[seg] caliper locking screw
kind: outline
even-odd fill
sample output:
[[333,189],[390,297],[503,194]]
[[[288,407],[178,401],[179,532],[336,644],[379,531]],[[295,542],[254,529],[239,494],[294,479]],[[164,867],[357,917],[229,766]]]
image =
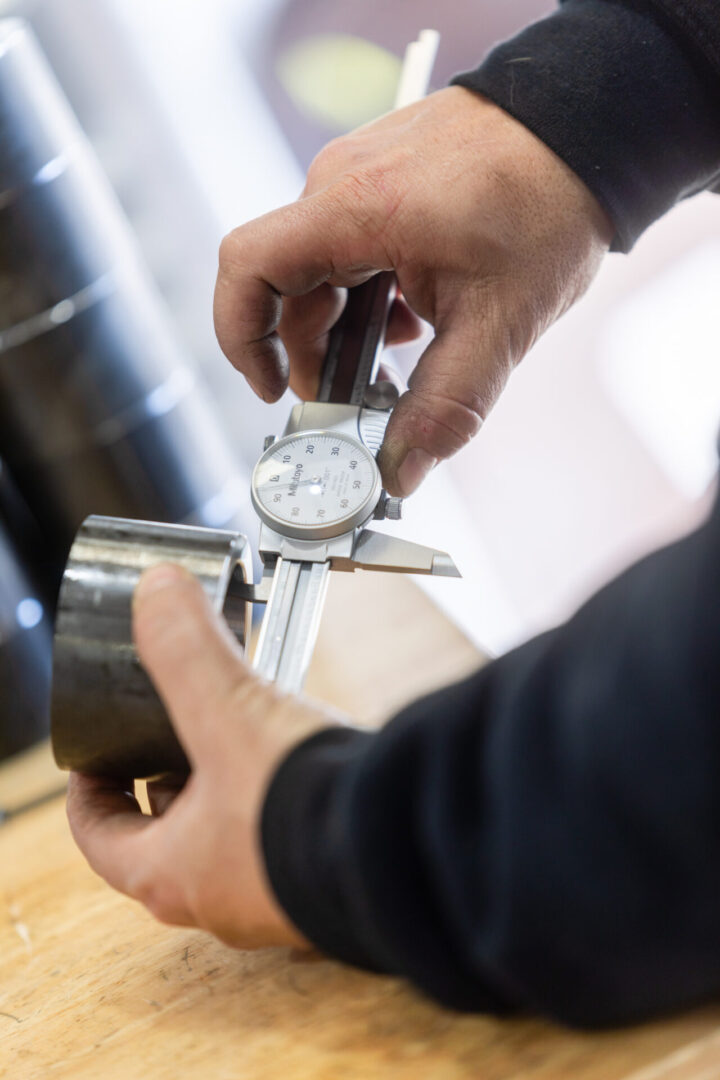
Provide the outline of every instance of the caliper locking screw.
[[399,497],[390,497],[383,491],[374,513],[374,518],[377,520],[389,519],[387,520],[399,520],[402,516],[402,507],[403,499]]

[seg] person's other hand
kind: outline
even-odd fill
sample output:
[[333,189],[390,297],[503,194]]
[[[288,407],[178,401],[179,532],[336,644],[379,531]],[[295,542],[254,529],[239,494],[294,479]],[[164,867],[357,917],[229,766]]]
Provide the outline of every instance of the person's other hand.
[[142,903],[162,922],[205,928],[232,946],[251,948],[269,945],[308,945],[279,909],[265,874],[259,836],[259,819],[266,788],[277,765],[293,746],[313,732],[341,722],[337,717],[297,698],[280,693],[249,670],[239,646],[223,620],[215,614],[200,584],[180,567],[164,565],[145,572],[135,593],[134,632],[140,658],[163,700],[194,771],[184,786],[175,791],[162,784],[148,784],[153,817],[143,816],[134,797],[122,782],[71,774],[67,812],[74,837],[93,869],[115,888]]
[[215,299],[215,327],[222,350],[266,401],[276,400],[289,384],[304,399],[314,398],[328,333],[345,304],[344,288],[359,284],[380,270],[395,270],[403,299],[392,310],[388,341],[396,343],[416,336],[420,326],[413,312],[432,324],[436,336],[420,360],[390,422],[379,461],[385,485],[392,494],[409,495],[435,463],[460,449],[478,430],[512,370],[534,342],[588,287],[612,238],[613,227],[589,190],[560,159],[527,129],[489,101],[463,88],[452,86],[332,142],[313,161],[301,200],[233,230],[222,243]]

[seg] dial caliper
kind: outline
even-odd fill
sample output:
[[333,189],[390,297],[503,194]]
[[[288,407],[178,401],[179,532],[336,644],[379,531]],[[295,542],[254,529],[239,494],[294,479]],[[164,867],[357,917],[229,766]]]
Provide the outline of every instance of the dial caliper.
[[263,587],[254,589],[253,600],[268,599],[254,660],[256,670],[286,690],[301,690],[315,643],[330,570],[351,571],[357,569],[460,576],[450,555],[367,528],[371,519],[400,518],[402,500],[385,494],[375,459],[398,394],[393,383],[375,380],[394,283],[393,275],[384,273],[349,291],[346,310],[331,334],[317,401],[294,406],[282,438],[268,437],[264,451],[253,472],[251,488],[252,503],[261,521],[259,549],[265,568]]

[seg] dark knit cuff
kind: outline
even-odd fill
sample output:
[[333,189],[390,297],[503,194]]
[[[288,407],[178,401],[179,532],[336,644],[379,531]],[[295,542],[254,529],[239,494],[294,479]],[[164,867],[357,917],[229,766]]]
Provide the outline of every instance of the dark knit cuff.
[[332,728],[317,733],[294,748],[275,773],[265,798],[261,822],[261,842],[268,875],[277,899],[297,929],[322,952],[352,965],[370,970],[381,969],[355,934],[356,919],[349,913],[339,888],[334,866],[338,845],[344,849],[347,837],[333,835],[340,825],[333,807],[337,784],[373,738],[372,733],[344,728]]
[[485,95],[533,132],[583,180],[616,225],[613,250],[628,251],[643,231],[682,198],[720,184],[720,78],[709,62],[653,3],[612,0],[568,0],[559,11],[495,48],[477,70],[459,75],[452,82]]

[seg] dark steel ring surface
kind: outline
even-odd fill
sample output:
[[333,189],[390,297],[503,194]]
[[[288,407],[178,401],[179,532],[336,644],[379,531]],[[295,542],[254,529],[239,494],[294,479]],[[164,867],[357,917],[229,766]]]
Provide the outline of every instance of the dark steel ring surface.
[[250,606],[241,594],[243,585],[253,580],[249,544],[241,534],[228,531],[92,516],[83,523],[72,546],[62,583],[55,631],[51,714],[53,751],[59,767],[94,774],[111,775],[128,780],[189,771],[189,764],[161,702],[138,659],[132,640],[131,607],[133,592],[143,570],[160,562],[180,563],[198,578],[217,611],[222,612],[236,638],[244,646],[250,625]]

